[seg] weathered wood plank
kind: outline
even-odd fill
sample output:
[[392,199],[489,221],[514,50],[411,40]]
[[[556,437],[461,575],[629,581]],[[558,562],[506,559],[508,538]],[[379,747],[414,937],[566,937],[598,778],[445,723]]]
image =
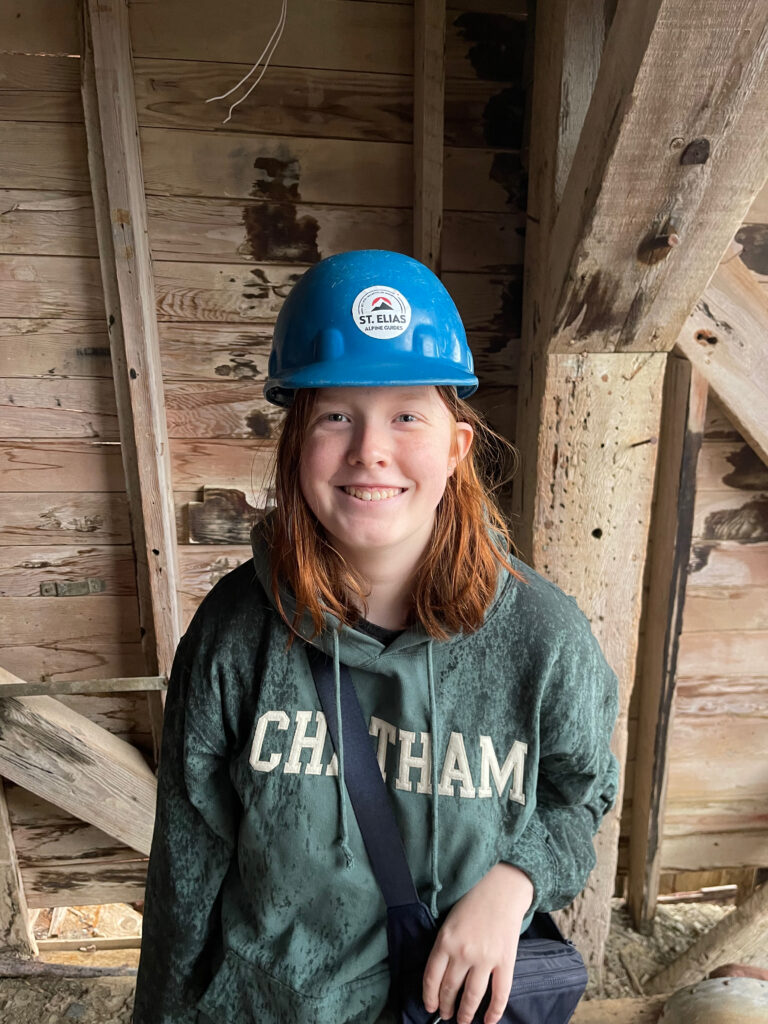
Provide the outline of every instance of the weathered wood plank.
[[[597,81],[553,231],[548,296],[541,315],[551,352],[670,350],[764,180],[768,154],[768,136],[763,129],[768,96],[768,10],[760,0],[715,5],[705,23],[687,0],[657,0],[639,5],[618,5],[609,33]],[[679,62],[681,38],[686,40],[686,63]]]
[[[276,66],[323,68],[333,70],[410,74],[412,65],[413,23],[409,5],[398,3],[357,3],[350,0],[324,0],[321,17],[313,0],[296,0],[273,59]],[[168,0],[159,8],[152,4],[131,4],[131,35],[136,56],[209,61],[236,61],[250,66],[254,58],[254,41],[267,40],[277,20],[280,8],[271,4],[256,12],[243,0],[232,0],[226,22],[222,22],[219,9],[211,2],[197,4],[193,16],[180,0]],[[518,5],[509,15],[480,12],[468,15],[458,10],[448,21],[449,29],[446,41],[448,73],[455,77],[509,77],[508,67],[517,64],[526,26]],[[234,73],[230,85],[241,76]],[[242,31],[243,24],[250,26],[247,33]]]
[[92,377],[77,380],[13,378],[0,378],[0,437],[24,439],[43,438],[98,438],[105,441],[119,440],[114,384],[112,380]]
[[[170,148],[166,129],[141,128],[142,157],[147,194],[254,199],[261,200],[409,208],[412,204],[412,148],[409,144],[369,142],[362,146],[357,140],[309,139],[264,134],[256,136],[233,133],[176,130]],[[460,149],[449,147],[445,150],[445,210],[461,210],[509,212],[509,202],[522,189],[522,172],[516,154],[506,154],[487,149]],[[471,189],[466,188],[468,179],[474,183]]]
[[693,944],[688,951],[654,977],[646,987],[650,993],[661,993],[674,991],[683,986],[694,983],[703,977],[714,967],[722,963],[737,962],[743,957],[763,950],[768,922],[768,885],[764,884],[751,896],[727,915]]
[[68,441],[43,440],[26,442],[21,440],[0,442],[0,490],[14,492],[36,492],[109,491],[125,493],[125,483],[119,447],[115,442],[73,439]]
[[[74,123],[82,121],[82,109],[79,92],[79,59],[72,57],[60,57],[45,55],[0,53],[0,121],[15,120],[26,122],[53,122]],[[5,43],[8,36],[3,32],[2,37]]]
[[135,595],[136,589],[133,549],[129,544],[117,546],[53,546],[28,544],[19,546],[0,545],[0,597],[37,597],[55,590],[55,586],[76,581],[98,580],[99,590],[92,587],[91,592],[107,595]]
[[98,260],[89,258],[23,255],[0,256],[0,317],[62,317],[95,318],[103,307],[103,297]]
[[764,864],[768,855],[768,830],[750,832],[738,827],[735,832],[703,833],[699,832],[678,836],[665,835],[662,847],[662,862],[665,870],[700,870],[708,868],[743,866],[758,866]]
[[62,491],[58,493],[42,492],[26,493],[21,502],[15,493],[0,493],[0,545],[71,545],[75,544],[100,545],[122,545],[130,543],[130,533],[127,504],[121,493],[75,492]]
[[4,154],[0,170],[0,188],[58,190],[87,193],[90,187],[87,164],[84,129],[79,125],[5,121],[0,123],[0,150]]
[[[12,638],[13,644],[3,649],[2,662],[18,647],[40,644],[51,649],[79,648],[92,641],[94,655],[104,644],[116,649],[122,644],[132,644],[139,640],[136,596],[91,595],[70,597],[2,598],[2,604],[5,638]],[[101,675],[142,675],[146,673],[120,672]],[[89,672],[86,678],[94,678],[94,672]]]
[[[153,256],[157,260],[214,262],[309,263],[351,248],[387,248],[408,253],[410,248],[411,212],[401,208],[332,206],[327,204],[277,203],[181,197],[149,196],[147,200],[150,238]],[[443,231],[443,270],[500,273],[522,263],[524,219],[521,213],[498,214],[450,211],[445,215]]]
[[186,598],[196,598],[199,602],[222,577],[252,557],[250,544],[214,544],[206,545],[196,544],[194,545],[181,545],[179,549],[180,579],[180,586]]
[[26,898],[13,837],[3,784],[0,780],[0,949],[5,953],[11,953],[23,956],[37,956],[38,952],[33,930],[30,923]]
[[[80,817],[142,853],[150,850],[156,795],[156,779],[140,753],[133,747],[52,698],[31,697],[27,698],[5,698],[0,705],[3,727],[0,739],[0,765],[3,775]],[[12,678],[11,674],[2,669],[0,678]]]
[[0,191],[0,252],[7,254],[95,256],[97,252],[91,195],[23,189],[5,189]]
[[[226,127],[227,131],[260,132],[296,137],[357,139],[361,141],[412,142],[413,81],[410,75],[271,66],[255,93],[235,110]],[[205,102],[211,96],[221,94],[246,73],[250,65],[201,61],[138,58],[135,62],[138,123],[143,127],[215,130],[221,128],[222,106]],[[445,107],[445,140],[451,146],[519,148],[522,116],[511,102],[509,82],[449,78],[446,82]],[[507,75],[518,77],[518,69],[510,62]],[[47,112],[49,106],[41,99],[41,112]],[[3,109],[0,92],[0,117]]]
[[163,676],[144,676],[140,677],[123,677],[104,679],[80,680],[53,680],[37,682],[3,683],[0,687],[0,695],[5,696],[56,696],[60,698],[64,695],[89,695],[104,696],[108,694],[118,694],[136,691],[143,693],[148,690],[161,690],[167,688],[167,679]]
[[654,996],[650,997],[611,999],[582,1001],[577,1007],[572,1018],[573,1024],[613,1024],[617,1022],[624,1024],[655,1024],[661,1017],[667,996]]
[[112,374],[108,332],[102,316],[98,320],[25,318],[17,317],[0,320],[0,374],[4,377],[94,376],[112,379]]
[[745,491],[756,491],[768,489],[768,467],[743,440],[738,441],[708,441],[702,446],[697,475],[697,489],[705,490],[739,489]]
[[[272,334],[272,325],[207,323],[203,324],[166,321],[160,323],[160,339],[164,376],[170,391],[175,380],[221,380],[259,383],[265,381]],[[484,333],[475,331],[469,333],[469,343],[482,378],[481,393],[485,390],[484,383],[492,381],[494,386],[516,387],[518,377],[519,339],[512,333]],[[252,392],[258,397],[258,387]]]
[[241,438],[276,439],[284,418],[284,412],[269,403],[262,397],[261,388],[249,383],[245,384],[223,381],[213,383],[199,382],[169,381],[166,385],[166,408],[169,438]]
[[[721,589],[735,596],[745,588],[755,588],[749,591],[759,596],[761,588],[768,586],[768,542],[742,543],[738,541],[723,540],[696,544],[690,568],[691,576],[687,591],[688,604],[700,603],[709,596],[710,590],[714,590],[713,599],[719,603]],[[734,628],[736,623],[732,623],[726,628]]]
[[[708,586],[700,591],[688,584],[682,627],[684,633],[705,633],[711,631],[768,631],[768,586],[746,586],[740,583],[734,587]],[[764,554],[764,566],[768,560]]]
[[645,632],[638,656],[642,661],[642,689],[640,693],[636,733],[637,755],[634,777],[628,889],[628,904],[634,927],[645,934],[650,933],[655,912],[661,866],[661,845],[668,775],[673,754],[668,742],[674,715],[678,644],[686,598],[687,571],[690,555],[697,462],[705,420],[708,386],[687,360],[673,356],[667,363],[659,443],[660,463],[656,479],[649,570],[649,586]]
[[[142,675],[146,670],[140,640],[124,642],[113,638],[119,635],[122,623],[114,622],[111,636],[93,641],[84,629],[84,635],[49,644],[46,638],[34,637],[28,643],[0,648],[0,660],[3,666],[22,679],[65,679],[100,678],[110,675]],[[26,621],[26,609],[11,609],[9,614],[4,602],[0,611],[4,622]],[[28,609],[30,599],[24,599]],[[47,620],[43,617],[43,624],[47,626]]]
[[681,635],[678,662],[678,678],[700,678],[708,676],[732,676],[761,678],[765,676],[766,654],[768,650],[768,631],[750,631],[737,630],[717,633],[694,633]]
[[705,561],[712,542],[735,544],[751,546],[768,542],[768,498],[761,491],[760,485],[751,492],[747,489],[742,490],[722,489],[700,490],[695,510],[694,531],[693,572],[700,561]]
[[77,25],[78,9],[75,0],[25,0],[25,3],[15,2],[3,5],[0,15],[0,37],[3,41],[3,50],[24,54],[31,53],[78,54],[78,34]]
[[[82,91],[90,173],[107,320],[109,324],[122,453],[136,559],[138,606],[147,673],[169,675],[180,634],[177,587],[176,530],[156,311],[152,302],[153,274],[147,231],[145,191],[138,134],[128,10],[124,0],[88,0],[83,6]],[[151,692],[146,696],[157,758],[163,727],[163,694]]]
[[693,313],[689,316],[677,340],[677,347],[694,365],[720,400],[734,426],[764,462],[768,464],[768,370],[765,357],[766,338],[768,334],[768,292],[762,289],[748,268],[733,254],[732,247],[727,257],[719,266]]
[[254,497],[265,488],[269,479],[274,452],[274,444],[267,441],[241,440],[204,441],[175,439],[171,445],[174,488],[180,490],[188,490],[206,485],[233,488],[243,491],[251,504],[258,504]]
[[[260,323],[273,322],[292,286],[306,268],[298,265],[257,264],[253,265],[158,262],[154,266],[158,314],[161,320],[173,320]],[[484,332],[517,337],[520,329],[521,275],[511,267],[508,275],[443,274],[443,281],[454,299],[468,331]]]

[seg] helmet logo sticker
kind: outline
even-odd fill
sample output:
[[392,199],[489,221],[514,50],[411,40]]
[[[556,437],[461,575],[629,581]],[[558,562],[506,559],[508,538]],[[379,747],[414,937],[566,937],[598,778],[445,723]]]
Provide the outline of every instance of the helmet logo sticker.
[[352,314],[356,325],[363,333],[372,338],[383,339],[397,337],[406,331],[411,321],[411,307],[405,297],[397,290],[388,286],[377,285],[365,289],[356,296],[352,306]]

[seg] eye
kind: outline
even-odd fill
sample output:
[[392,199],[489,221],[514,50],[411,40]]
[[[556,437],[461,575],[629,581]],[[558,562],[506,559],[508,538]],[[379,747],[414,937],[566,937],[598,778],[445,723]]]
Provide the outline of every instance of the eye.
[[408,413],[403,413],[398,416],[397,419],[403,422],[417,422],[417,418],[414,414]]
[[330,422],[339,423],[347,421],[348,417],[344,414],[337,412],[330,412],[325,414],[325,419]]

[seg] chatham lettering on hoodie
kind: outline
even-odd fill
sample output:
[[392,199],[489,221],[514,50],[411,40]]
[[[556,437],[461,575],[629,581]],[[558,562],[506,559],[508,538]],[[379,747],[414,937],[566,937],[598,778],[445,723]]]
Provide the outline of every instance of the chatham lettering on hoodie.
[[[141,957],[136,989],[133,1024],[332,1024],[373,1024],[384,1010],[389,988],[385,907],[341,779],[303,641],[291,639],[271,594],[267,520],[253,531],[253,558],[224,576],[204,599],[179,645],[168,686],[158,778],[157,812],[148,868]],[[500,860],[526,871],[536,892],[529,913],[567,906],[583,887],[595,860],[592,837],[616,796],[618,771],[609,743],[617,709],[617,681],[575,600],[513,556],[509,559],[524,581],[503,573],[481,629],[435,642],[417,625],[386,642],[328,617],[325,629],[310,642],[348,668],[392,804],[416,887],[423,902],[436,904],[439,919]],[[309,638],[313,632],[305,617],[300,630]],[[289,616],[294,608],[288,594],[282,596]]]
[[[490,798],[493,794],[492,777],[497,795],[503,795],[510,777],[512,782],[508,792],[508,799],[524,804],[523,778],[527,744],[519,740],[514,741],[500,767],[491,736],[478,736],[479,786],[475,787],[463,733],[451,732],[442,764],[438,790],[439,796],[454,796],[454,786],[458,784],[458,795],[463,798]],[[283,773],[338,776],[338,761],[335,751],[327,760],[323,759],[328,732],[325,714],[318,710],[295,710],[288,757],[275,750],[265,755],[264,746],[268,728],[271,724],[276,730],[289,731],[292,716],[284,710],[270,710],[263,713],[257,721],[249,761],[255,771],[270,772],[282,766]],[[413,754],[416,734],[371,715],[369,733],[377,739],[377,758],[383,781],[387,780],[387,755],[389,745],[396,746],[398,750],[396,788],[405,792],[432,794],[431,763],[431,733],[420,731],[420,754]],[[301,762],[301,754],[305,749],[311,752],[310,760]],[[418,774],[415,786],[411,774],[414,768]],[[308,728],[314,718],[314,732],[310,734]]]

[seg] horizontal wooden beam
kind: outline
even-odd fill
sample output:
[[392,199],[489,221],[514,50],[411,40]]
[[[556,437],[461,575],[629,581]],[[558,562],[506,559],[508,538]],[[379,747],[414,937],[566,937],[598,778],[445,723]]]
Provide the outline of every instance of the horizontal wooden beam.
[[101,694],[137,691],[141,692],[167,689],[167,678],[162,676],[117,677],[108,679],[80,680],[60,680],[7,682],[0,672],[0,697],[20,697],[83,694]]
[[[0,774],[114,837],[141,853],[148,854],[151,846],[156,796],[156,777],[137,749],[50,696],[20,698],[8,697],[0,700]],[[0,680],[20,683],[12,674],[0,668]]]
[[707,18],[691,0],[648,0],[642,3],[619,3],[607,37],[599,72],[551,237],[547,300],[540,315],[549,351],[661,351],[670,349],[768,174],[768,134],[765,130],[765,111],[768,107],[768,8],[763,0],[715,0],[707,5]]
[[765,355],[768,336],[768,295],[732,247],[716,271],[706,290],[677,338],[676,347],[693,365],[723,406],[739,432],[764,462],[768,465],[768,360]]

